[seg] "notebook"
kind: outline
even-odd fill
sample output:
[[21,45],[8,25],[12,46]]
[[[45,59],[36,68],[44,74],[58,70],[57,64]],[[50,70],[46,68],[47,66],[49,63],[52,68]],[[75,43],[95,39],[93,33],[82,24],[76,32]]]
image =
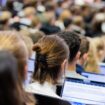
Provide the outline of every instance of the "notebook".
[[91,81],[89,80],[85,80],[70,78],[65,78],[65,80],[61,95],[63,99],[64,99],[72,103],[72,105],[105,105],[105,83]]

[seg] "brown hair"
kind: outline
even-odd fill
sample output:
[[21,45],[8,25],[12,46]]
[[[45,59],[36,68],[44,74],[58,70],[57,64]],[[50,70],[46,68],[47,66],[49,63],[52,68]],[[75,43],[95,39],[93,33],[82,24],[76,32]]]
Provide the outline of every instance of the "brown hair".
[[80,49],[81,54],[80,57],[81,57],[86,53],[88,53],[89,49],[89,43],[88,39],[84,36],[80,36],[81,40]]
[[33,43],[32,39],[27,35],[26,34],[21,32],[20,35],[20,36],[24,42],[27,48],[28,52],[28,58],[31,57],[32,53],[32,49]]
[[36,32],[30,34],[30,36],[29,36],[32,40],[34,44],[41,38],[46,35],[44,33],[40,31],[36,31]]
[[22,81],[23,79],[24,81],[25,75],[25,70],[24,69],[27,62],[28,52],[24,42],[23,42],[16,32],[6,31],[0,31],[0,49],[3,50],[7,50],[11,52],[15,56],[18,61],[18,75],[20,79],[21,83]]
[[55,35],[50,35],[52,36],[46,36],[42,38],[34,45],[33,50],[36,51],[37,56],[36,59],[35,69],[33,77],[35,81],[36,80],[40,82],[42,85],[45,81],[49,81],[53,83],[56,83],[58,79],[61,72],[60,69],[61,69],[61,65],[65,59],[67,59],[69,55],[69,51],[68,47],[64,41],[64,40],[59,37]]

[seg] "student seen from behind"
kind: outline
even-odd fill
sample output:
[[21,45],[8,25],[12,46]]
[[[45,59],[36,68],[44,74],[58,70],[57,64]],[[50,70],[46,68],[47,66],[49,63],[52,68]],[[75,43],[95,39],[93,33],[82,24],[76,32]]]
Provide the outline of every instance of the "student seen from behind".
[[0,105],[25,105],[24,102],[24,97],[23,99],[22,95],[24,92],[21,88],[19,84],[18,77],[18,63],[16,59],[10,52],[4,51],[0,51]]
[[57,98],[59,98],[59,96],[55,93],[56,91],[56,85],[57,85],[59,80],[62,76],[63,74],[64,76],[64,72],[66,68],[67,60],[68,62],[69,51],[68,47],[64,41],[64,40],[59,37],[55,35],[50,35],[52,36],[46,36],[42,38],[35,44],[34,45],[33,50],[36,51],[36,59],[35,68],[33,76],[33,81],[34,79],[33,83],[31,83],[28,87],[27,85],[26,91],[29,92],[39,94],[45,95]]
[[85,65],[88,57],[89,46],[89,42],[87,38],[84,36],[80,36],[81,40],[80,49],[79,50],[81,54],[80,53],[80,58],[78,60],[76,67],[76,72],[80,74],[85,71],[84,68]]
[[59,36],[64,39],[67,44],[69,48],[70,53],[69,58],[68,67],[66,71],[65,76],[67,77],[78,78],[83,79],[85,78],[77,73],[76,72],[76,65],[78,60],[80,56],[80,50],[79,52],[81,41],[80,36],[76,33],[72,31],[65,31],[63,32],[58,33],[58,37]]
[[18,32],[5,31],[1,31],[0,34],[0,50],[6,50],[8,51],[14,55],[17,61],[18,65],[18,73],[17,71],[19,86],[20,84],[21,90],[22,90],[24,91],[23,94],[21,94],[23,98],[23,100],[25,104],[29,104],[30,103],[31,105],[35,105],[35,101],[34,98],[29,98],[32,96],[28,94],[27,94],[24,90],[23,87],[24,80],[26,79],[27,69],[28,52],[27,48],[24,42],[19,35],[19,34],[16,33]]

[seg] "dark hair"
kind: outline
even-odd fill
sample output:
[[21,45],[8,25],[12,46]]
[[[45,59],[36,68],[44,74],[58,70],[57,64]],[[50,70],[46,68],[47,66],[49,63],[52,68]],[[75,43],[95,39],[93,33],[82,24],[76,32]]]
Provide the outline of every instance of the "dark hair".
[[72,62],[76,55],[79,50],[80,46],[81,40],[78,34],[74,32],[68,31],[62,31],[64,32],[59,32],[57,35],[64,39],[68,46],[69,46],[70,54],[69,58],[69,62]]
[[89,51],[89,43],[88,39],[84,36],[80,36],[81,40],[80,49],[81,54],[80,57],[81,57],[86,53]]
[[22,105],[21,97],[20,96],[18,86],[18,77],[17,73],[18,75],[18,70],[17,61],[14,56],[10,53],[6,51],[0,51],[0,105]]
[[69,51],[68,47],[64,41],[64,40],[59,37],[55,35],[49,35],[51,36],[46,36],[42,38],[34,45],[33,50],[36,51],[37,56],[36,58],[35,69],[33,77],[33,79],[38,81],[42,84],[46,81],[52,82],[53,84],[57,83],[58,80],[60,76],[61,72],[61,65],[66,58],[67,60],[69,55]]

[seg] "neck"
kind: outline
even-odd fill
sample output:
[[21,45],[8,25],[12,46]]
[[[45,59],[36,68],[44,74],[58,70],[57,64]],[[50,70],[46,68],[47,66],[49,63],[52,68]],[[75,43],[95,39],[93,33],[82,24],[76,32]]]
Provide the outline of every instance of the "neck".
[[84,63],[85,61],[81,59],[79,59],[77,63],[82,66],[84,66]]
[[76,62],[72,62],[68,64],[68,70],[71,71],[76,71]]

